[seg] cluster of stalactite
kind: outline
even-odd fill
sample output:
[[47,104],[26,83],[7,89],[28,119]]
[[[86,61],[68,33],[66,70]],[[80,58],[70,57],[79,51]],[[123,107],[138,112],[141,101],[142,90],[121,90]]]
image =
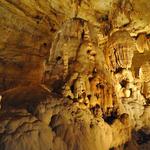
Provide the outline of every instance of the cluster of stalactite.
[[[68,21],[64,24],[62,28],[57,34],[54,42],[50,52],[49,66],[49,70],[47,72],[47,79],[51,85],[56,85],[55,92],[60,92],[65,97],[72,99],[79,107],[92,109],[95,108],[99,108],[103,114],[111,115],[112,111],[117,111],[118,107],[118,98],[116,94],[115,83],[114,77],[112,73],[108,68],[111,68],[110,63],[108,64],[105,60],[104,53],[100,52],[98,45],[99,41],[94,42],[92,38],[92,31],[89,24],[87,22],[80,19],[73,19]],[[115,70],[119,68],[119,66],[127,68],[131,66],[131,62],[133,55],[133,51],[130,53],[125,46],[126,46],[127,42],[125,41],[118,43],[117,42],[112,44],[113,50],[107,47],[106,54],[106,60],[112,61],[117,64]],[[116,47],[118,54],[116,59],[114,56],[114,51]],[[118,56],[122,51],[124,52],[123,56]],[[109,49],[111,52],[111,54],[107,51]],[[117,33],[111,36],[115,38],[114,37]],[[127,34],[124,30],[123,33]],[[127,54],[128,58],[125,58]],[[98,38],[98,35],[95,36]],[[112,43],[108,43],[109,45]],[[129,41],[130,43],[130,36]],[[132,39],[131,42],[132,45]]]
[[[101,39],[103,33],[101,30],[99,33],[95,34],[92,28],[91,24],[81,19],[72,19],[65,22],[62,27],[57,33],[50,52],[50,56],[47,69],[45,81],[52,87],[53,91],[57,93],[62,94],[64,98],[68,98],[74,102],[77,106],[84,109],[88,108],[94,112],[100,112],[101,116],[106,117],[108,116],[117,117],[124,113],[131,114],[128,112],[132,112],[132,108],[128,108],[128,101],[139,101],[140,105],[136,109],[141,106],[143,110],[143,108],[149,95],[148,96],[149,81],[143,79],[145,74],[135,77],[134,71],[134,67],[132,65],[132,61],[134,56],[134,52],[137,51],[142,52],[138,49],[144,49],[145,51],[144,44],[141,48],[139,43],[143,41],[144,35],[139,35],[137,39],[131,37],[127,30],[120,30],[113,32],[109,35],[107,40]],[[149,65],[142,65],[140,70],[140,74],[144,73],[144,69]],[[141,111],[138,116],[139,117],[142,115],[143,111]],[[132,113],[131,117],[134,121],[134,116]]]

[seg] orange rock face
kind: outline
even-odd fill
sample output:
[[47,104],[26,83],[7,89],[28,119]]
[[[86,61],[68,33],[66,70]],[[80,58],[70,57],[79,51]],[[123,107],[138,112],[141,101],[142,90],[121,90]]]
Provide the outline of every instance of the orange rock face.
[[124,150],[138,148],[139,150],[150,149],[149,134],[150,119],[149,114],[150,109],[149,105],[150,99],[150,65],[149,61],[150,51],[150,15],[149,11],[150,7],[150,2],[146,0],[75,0],[77,1],[67,0],[0,0],[0,150],[99,150],[120,149]]

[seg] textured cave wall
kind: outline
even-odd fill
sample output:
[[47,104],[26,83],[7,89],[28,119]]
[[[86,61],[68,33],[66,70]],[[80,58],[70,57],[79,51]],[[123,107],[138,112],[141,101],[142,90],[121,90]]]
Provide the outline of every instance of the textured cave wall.
[[105,32],[99,37],[106,39],[105,34],[107,35],[110,30],[118,30],[118,28],[122,28],[128,30],[132,36],[136,36],[138,33],[145,32],[149,35],[149,13],[145,14],[145,10],[149,10],[149,2],[141,0],[137,2],[133,0],[130,4],[128,1],[118,1],[114,2],[111,0],[102,1],[104,0],[88,1],[62,1],[64,2],[56,1],[25,1],[21,1],[1,0],[0,7],[1,17],[0,21],[1,31],[1,35],[0,46],[1,50],[0,54],[1,62],[1,76],[0,74],[1,82],[1,89],[7,89],[16,85],[21,84],[25,84],[41,82],[44,70],[44,59],[48,57],[51,44],[54,37],[54,33],[60,28],[62,23],[68,19],[75,18],[80,18],[87,21],[93,25],[97,33],[100,28],[101,32]]
[[150,2],[147,0],[111,0],[61,0],[0,0],[0,88],[2,99],[1,98],[0,123],[0,150],[104,150],[114,149],[125,150],[147,150],[150,148],[149,143],[150,107],[149,109],[150,89],[150,64],[149,60],[150,52],[150,14],[148,11],[150,8]]
[[8,89],[15,86],[19,84],[40,83],[42,79],[44,70],[44,61],[49,53],[49,49],[51,44],[52,35],[50,32],[50,27],[48,21],[45,21],[44,15],[40,17],[38,11],[33,8],[28,7],[25,3],[18,2],[12,1],[0,1],[0,13],[1,11],[0,20],[1,36],[0,43],[0,50],[1,48],[0,55],[0,78],[1,90]]

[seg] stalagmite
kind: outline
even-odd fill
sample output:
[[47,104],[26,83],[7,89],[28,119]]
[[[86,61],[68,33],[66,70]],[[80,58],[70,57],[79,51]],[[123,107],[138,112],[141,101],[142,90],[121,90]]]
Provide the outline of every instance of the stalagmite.
[[0,150],[149,150],[150,148],[150,80],[150,64],[149,60],[150,52],[150,0],[44,0],[0,0],[0,104]]

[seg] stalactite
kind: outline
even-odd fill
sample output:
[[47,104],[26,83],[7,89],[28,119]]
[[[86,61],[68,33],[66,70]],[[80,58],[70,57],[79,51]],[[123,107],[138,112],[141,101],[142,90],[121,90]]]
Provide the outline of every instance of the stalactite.
[[148,40],[146,36],[146,34],[142,33],[143,34],[139,34],[136,41],[136,46],[139,53],[144,53],[144,52],[149,50]]
[[68,53],[67,44],[65,43],[63,47],[63,58],[64,72],[64,80],[67,75],[68,73],[68,65],[69,61],[68,58],[69,60],[68,56],[69,58]]
[[143,88],[142,92],[144,95],[146,99],[150,99],[150,91],[149,93],[150,89],[150,75],[149,77],[150,69],[150,62],[147,62],[145,63],[140,67],[139,72],[139,76],[143,83]]
[[[134,138],[139,130],[146,131],[147,136],[140,135],[142,140],[146,140],[144,145],[149,144],[150,112],[150,64],[149,60],[150,52],[150,11],[150,4],[149,0],[19,0],[0,0],[0,101],[0,150],[100,150],[118,149],[145,149],[140,142],[139,148],[134,148],[135,141],[139,142],[141,140]],[[131,148],[127,147],[132,140],[134,141]],[[133,132],[133,138],[130,137]]]
[[113,33],[108,40],[108,42],[105,51],[104,50],[107,65],[109,66],[110,70],[115,71],[120,68],[131,68],[132,60],[135,48],[135,44],[133,39],[131,37],[127,31],[118,31],[114,33]]
[[130,22],[130,14],[132,10],[132,6],[130,2],[130,0],[120,0],[117,4],[115,1],[112,5],[113,8],[109,15],[109,17],[112,22],[113,27],[116,28],[117,28],[128,25]]

